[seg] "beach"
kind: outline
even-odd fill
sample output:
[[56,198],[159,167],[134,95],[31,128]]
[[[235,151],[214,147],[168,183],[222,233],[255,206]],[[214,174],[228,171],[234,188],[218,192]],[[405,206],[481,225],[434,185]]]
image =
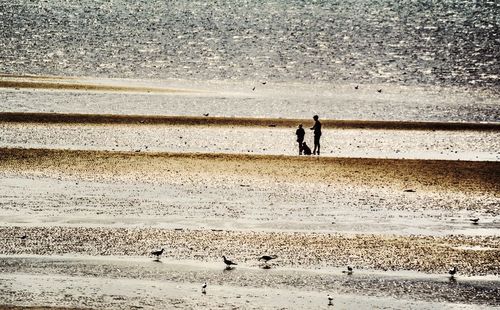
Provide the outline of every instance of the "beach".
[[[185,308],[203,307],[274,308],[327,307],[326,294],[334,294],[338,307],[402,307],[411,303],[418,309],[441,307],[498,307],[498,260],[499,254],[498,219],[499,161],[418,159],[391,158],[322,156],[318,157],[268,154],[248,144],[255,154],[225,153],[209,149],[204,152],[166,152],[167,145],[154,152],[154,141],[149,146],[126,151],[109,149],[117,146],[103,133],[137,131],[157,137],[157,129],[173,125],[104,125],[105,130],[89,138],[80,137],[77,145],[55,144],[53,139],[68,136],[55,132],[63,127],[95,130],[97,125],[5,122],[2,131],[21,126],[35,138],[33,127],[41,138],[34,149],[28,144],[1,148],[0,167],[2,178],[2,251],[3,299],[5,304],[19,304],[18,296],[24,296],[22,304],[97,308],[152,307],[158,302]],[[496,135],[495,131],[460,130],[455,135]],[[235,269],[226,271],[221,256],[226,255],[238,263]],[[158,265],[149,252],[165,247],[165,253]],[[279,255],[269,266],[257,260],[263,254]],[[215,126],[181,125],[198,133]],[[453,265],[460,270],[459,278],[449,278],[447,271]],[[207,296],[198,292],[203,282],[211,283]],[[84,144],[99,137],[103,144],[98,147]],[[220,132],[238,130],[234,127],[214,127]],[[109,291],[102,282],[124,289]],[[345,274],[347,266],[355,267],[352,275]],[[469,220],[476,217],[481,219],[476,226]],[[248,129],[255,130],[268,127],[257,125]],[[148,293],[141,293],[141,287],[147,287]],[[477,151],[490,146],[485,142]],[[392,298],[403,299],[400,305]],[[457,156],[469,156],[460,151]]]
[[[15,0],[0,2],[0,310],[160,309],[500,309],[500,66],[498,41],[500,6],[494,1],[282,1],[79,1],[39,1]],[[300,156],[296,130],[302,124],[308,146],[314,148],[313,115],[322,123],[320,155]]]

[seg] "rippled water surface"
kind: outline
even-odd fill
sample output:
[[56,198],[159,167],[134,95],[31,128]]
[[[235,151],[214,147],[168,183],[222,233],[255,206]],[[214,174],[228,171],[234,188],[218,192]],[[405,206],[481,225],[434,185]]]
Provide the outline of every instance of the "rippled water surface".
[[490,89],[500,86],[500,2],[483,0],[403,1],[382,0],[378,1],[345,0],[323,1],[254,1],[242,0],[220,1],[166,1],[162,0],[122,1],[72,1],[62,0],[40,1],[14,0],[0,2],[0,72],[8,73],[147,78],[171,78],[213,80],[323,81],[329,82],[374,83],[474,86]]

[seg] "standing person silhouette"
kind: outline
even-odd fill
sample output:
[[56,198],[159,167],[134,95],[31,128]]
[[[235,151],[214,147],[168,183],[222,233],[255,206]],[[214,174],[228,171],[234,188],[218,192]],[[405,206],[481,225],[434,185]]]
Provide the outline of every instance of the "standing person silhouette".
[[321,130],[321,123],[320,123],[318,115],[314,115],[313,118],[315,122],[313,126],[309,129],[314,130],[314,144],[313,155],[320,155],[320,138],[322,133]]
[[299,155],[302,155],[303,149],[303,144],[305,133],[304,129],[301,127],[304,125],[300,124],[298,127],[297,131],[296,129],[297,140],[299,147]]

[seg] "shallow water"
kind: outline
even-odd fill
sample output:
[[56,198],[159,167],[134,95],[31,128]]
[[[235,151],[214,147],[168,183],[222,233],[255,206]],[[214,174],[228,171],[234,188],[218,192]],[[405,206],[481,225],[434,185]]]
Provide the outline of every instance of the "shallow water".
[[[77,300],[83,301],[90,306],[96,305],[110,309],[140,305],[148,308],[159,302],[171,304],[174,300],[184,307],[204,306],[213,307],[220,304],[249,308],[285,308],[289,309],[312,308],[328,308],[327,294],[333,296],[335,306],[343,308],[370,309],[375,307],[400,309],[410,307],[414,309],[477,309],[499,305],[495,295],[498,291],[498,279],[478,278],[470,280],[461,276],[452,283],[445,275],[428,275],[424,277],[409,273],[399,275],[357,271],[351,276],[343,275],[340,270],[326,270],[316,271],[280,268],[261,269],[256,266],[241,266],[225,272],[221,263],[164,260],[159,263],[145,258],[108,258],[21,256],[19,257],[0,257],[0,268],[3,272],[0,278],[0,290],[10,301],[24,295],[25,302],[64,305],[74,305]],[[201,285],[208,282],[207,295],[201,294]],[[14,272],[20,267],[25,271],[22,275]],[[407,299],[411,291],[411,300]]]

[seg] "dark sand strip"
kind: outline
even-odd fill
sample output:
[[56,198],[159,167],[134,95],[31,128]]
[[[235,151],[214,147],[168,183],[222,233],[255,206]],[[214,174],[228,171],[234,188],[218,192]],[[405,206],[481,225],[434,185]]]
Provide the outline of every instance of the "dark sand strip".
[[[178,116],[134,115],[92,114],[74,114],[52,113],[26,112],[0,112],[0,122],[21,123],[42,123],[65,124],[133,124],[164,125],[207,126],[241,126],[256,127],[260,126],[267,127],[294,127],[302,123],[307,124],[312,122],[308,119],[257,118],[235,117],[212,117]],[[422,130],[453,130],[500,131],[500,123],[471,123],[449,122],[421,122],[399,121],[379,121],[357,120],[334,120],[328,119],[322,121],[324,128],[365,129]]]
[[22,306],[4,305],[0,305],[0,310],[74,310],[91,309],[89,308],[83,308],[63,307],[59,307],[39,306]]
[[226,182],[237,182],[242,179],[265,180],[275,182],[311,182],[321,184],[339,184],[355,186],[372,186],[391,190],[402,191],[406,189],[416,190],[485,193],[496,195],[500,192],[500,162],[482,162],[460,161],[359,158],[309,157],[261,155],[184,153],[152,153],[76,150],[0,148],[0,171],[37,172],[49,175],[69,175],[92,178],[96,175],[107,177],[139,178],[146,182],[162,182],[189,175],[194,179],[205,180],[207,175],[215,179],[220,179]]
[[170,88],[148,87],[126,86],[99,84],[77,83],[62,83],[31,81],[1,80],[0,81],[0,88],[22,88],[39,89],[62,90],[85,91],[123,92],[133,92],[156,93],[189,93],[196,92],[196,90],[176,89]]
[[80,79],[79,77],[65,76],[61,76],[41,75],[26,75],[12,74],[2,73],[4,74],[0,74],[0,78],[4,78],[25,79],[29,79],[50,80],[73,80]]

